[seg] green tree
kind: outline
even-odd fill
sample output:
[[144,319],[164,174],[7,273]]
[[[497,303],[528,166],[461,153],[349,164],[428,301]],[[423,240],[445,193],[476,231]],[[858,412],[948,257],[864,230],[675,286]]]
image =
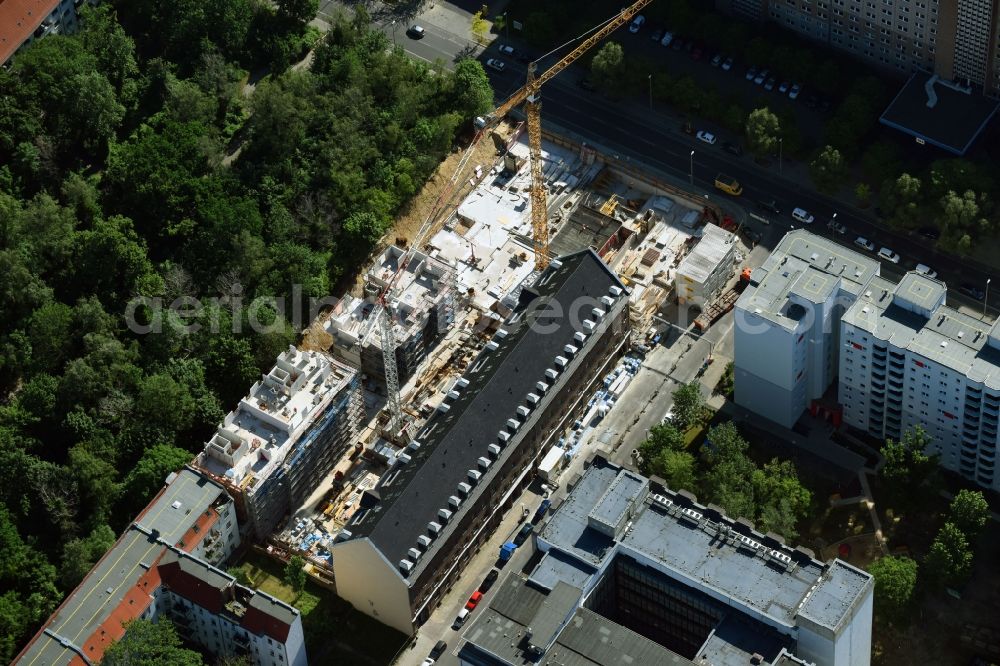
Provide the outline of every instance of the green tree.
[[888,221],[895,226],[901,227],[912,226],[919,221],[920,199],[922,184],[919,179],[904,172],[894,181],[883,187],[882,198],[882,203],[889,216]]
[[157,444],[146,449],[137,463],[127,475],[124,480],[124,496],[128,507],[143,507],[163,485],[168,475],[180,469],[191,460],[192,455],[185,450],[166,444]]
[[974,543],[990,519],[990,508],[981,491],[973,491],[966,489],[961,489],[953,498],[949,507],[949,522],[955,525],[966,537],[970,543]]
[[198,652],[184,648],[181,640],[173,626],[168,620],[161,618],[155,622],[144,619],[138,619],[129,623],[122,638],[108,647],[101,662],[101,666],[203,666],[204,662]]
[[623,74],[625,70],[624,53],[621,45],[616,42],[606,42],[595,55],[591,63],[591,75],[594,82],[601,89],[609,93],[615,93],[621,90]]
[[277,0],[279,15],[295,23],[304,24],[315,18],[319,9],[319,0]]
[[673,406],[672,424],[681,432],[700,425],[704,423],[706,415],[705,399],[701,392],[701,388],[699,382],[693,381],[674,390],[672,394]]
[[728,362],[723,374],[715,388],[715,393],[721,395],[732,398],[735,386],[734,369],[734,362]]
[[880,141],[872,144],[863,152],[861,160],[862,171],[867,180],[879,187],[887,181],[892,180],[898,177],[901,166],[898,147],[894,144],[884,141]]
[[935,583],[942,586],[957,586],[965,583],[971,573],[973,555],[966,537],[958,527],[950,522],[946,522],[938,532],[923,562],[923,567],[928,577]]
[[820,190],[829,193],[836,191],[843,183],[848,175],[846,162],[840,151],[831,146],[826,145],[809,165],[811,178]]
[[870,201],[872,192],[871,191],[871,187],[866,183],[858,183],[855,188],[854,193],[859,204],[863,207],[867,207]]
[[304,590],[307,580],[307,575],[304,568],[305,564],[304,559],[297,555],[291,557],[284,570],[283,580],[296,594],[300,594]]
[[768,107],[751,110],[746,122],[745,133],[751,151],[759,157],[774,153],[777,149],[781,129],[778,118]]
[[649,473],[660,477],[665,481],[667,486],[675,490],[685,489],[692,490],[696,488],[696,475],[695,471],[696,463],[694,456],[686,451],[671,449],[667,448],[660,451],[649,464]]
[[760,528],[773,531],[789,539],[794,539],[797,535],[794,525],[808,514],[812,499],[812,493],[800,483],[794,464],[790,461],[773,459],[762,468],[754,471],[752,477],[756,518]]
[[911,507],[921,493],[921,487],[933,480],[937,471],[938,461],[936,456],[930,456],[925,452],[931,440],[921,426],[917,425],[903,433],[902,438],[898,441],[887,439],[881,450],[885,461],[880,471],[880,475],[892,502]]
[[454,105],[466,118],[472,118],[487,112],[493,108],[493,90],[480,62],[472,59],[463,59],[456,65],[452,79],[452,85],[454,93]]
[[918,567],[916,562],[908,557],[885,556],[872,563],[869,567],[869,572],[873,575],[875,583],[875,605],[878,613],[890,621],[897,622],[905,621],[908,617],[918,576]]
[[471,21],[471,31],[476,40],[480,44],[485,43],[487,34],[489,33],[490,27],[489,21],[483,17],[483,12],[479,11],[474,14]]
[[111,528],[106,525],[99,525],[84,538],[70,540],[64,545],[60,570],[60,579],[64,590],[73,590],[102,555],[114,545],[115,535]]
[[237,583],[246,587],[254,588],[254,586],[244,567],[230,567],[226,572],[235,579]]

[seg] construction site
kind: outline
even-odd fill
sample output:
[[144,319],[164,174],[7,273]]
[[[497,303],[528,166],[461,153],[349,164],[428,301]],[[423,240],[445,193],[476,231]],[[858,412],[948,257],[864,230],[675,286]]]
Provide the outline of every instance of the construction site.
[[[517,304],[520,290],[538,276],[536,253],[532,237],[529,148],[520,124],[502,126],[494,136],[497,152],[494,164],[472,166],[474,184],[469,192],[417,247],[387,246],[364,273],[364,295],[345,297],[321,323],[331,339],[329,353],[361,370],[367,421],[361,426],[359,441],[339,462],[271,544],[290,553],[297,551],[318,567],[314,573],[329,575],[330,545],[358,508],[364,492],[375,487],[381,475],[392,467],[427,418]],[[738,236],[715,225],[723,215],[705,199],[606,158],[591,147],[546,134],[541,155],[548,207],[549,254],[556,257],[587,249],[595,250],[629,288],[629,314],[633,331],[645,331],[668,304],[678,302],[677,280],[698,296],[689,300],[702,306],[715,297],[736,273],[737,262],[747,250]],[[390,311],[388,319],[396,377],[387,377],[379,312]],[[583,431],[570,429],[559,435],[570,457],[577,450]],[[597,395],[587,404],[586,432],[597,410],[609,408],[606,399]],[[630,377],[639,366],[625,364],[615,372]],[[554,452],[546,466],[561,462],[562,453]],[[377,299],[392,285],[385,307]],[[392,382],[398,396],[398,407],[391,405]],[[393,409],[398,409],[398,422],[393,423]]]

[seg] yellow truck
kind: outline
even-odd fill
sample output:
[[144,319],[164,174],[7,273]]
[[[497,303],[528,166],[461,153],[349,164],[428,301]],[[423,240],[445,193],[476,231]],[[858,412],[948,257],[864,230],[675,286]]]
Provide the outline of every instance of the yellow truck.
[[742,192],[742,186],[738,181],[731,177],[721,173],[717,175],[714,183],[716,188],[734,196],[739,196]]

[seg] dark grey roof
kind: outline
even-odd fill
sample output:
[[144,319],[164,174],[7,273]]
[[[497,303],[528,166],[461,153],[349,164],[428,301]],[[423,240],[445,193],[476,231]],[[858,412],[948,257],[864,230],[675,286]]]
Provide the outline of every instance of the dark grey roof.
[[563,255],[589,248],[600,249],[621,227],[621,223],[597,210],[581,205],[576,208],[562,228],[550,241],[550,252],[556,255]]
[[624,665],[691,666],[693,662],[642,636],[586,608],[580,608],[559,636],[557,642],[547,653],[550,662],[567,666],[605,666]]
[[831,630],[837,630],[840,624],[850,617],[849,610],[873,583],[871,575],[841,560],[835,560],[826,570],[818,583],[801,606],[799,615]]
[[[555,356],[564,355],[564,347],[572,342],[576,330],[571,317],[538,316],[538,323],[551,326],[553,330],[543,332],[528,324],[527,310],[555,301],[568,313],[573,302],[582,297],[594,299],[583,313],[601,304],[596,300],[609,294],[610,287],[624,288],[616,276],[593,251],[583,251],[555,261],[530,290],[522,290],[521,302],[503,327],[507,337],[495,338],[497,349],[483,351],[464,376],[469,383],[443,413],[438,410],[415,439],[422,445],[415,451],[407,451],[412,457],[408,463],[399,463],[381,479],[377,489],[382,501],[362,513],[347,527],[353,537],[368,536],[394,566],[407,557],[407,550],[416,547],[418,536],[427,533],[429,521],[441,522],[437,511],[449,508],[449,497],[457,494],[458,483],[468,481],[468,470],[478,470],[478,459],[488,456],[487,445],[496,442],[498,433],[507,429],[507,420],[517,416],[517,407],[527,405],[527,394],[537,392],[536,383],[545,379],[544,369],[554,367]],[[495,471],[516,447],[508,446],[458,509],[463,512],[488,485]],[[596,336],[589,336],[572,363],[576,363]],[[426,553],[409,575],[413,576],[432,555]],[[555,399],[555,387],[542,397],[543,401]],[[435,538],[430,550],[444,540]]]
[[[998,102],[976,93],[967,94],[927,73],[918,72],[913,74],[881,116],[880,122],[957,155],[964,154],[994,115],[998,107]],[[933,87],[934,105],[929,107],[928,83]]]
[[550,591],[560,581],[582,589],[586,586],[588,580],[596,573],[595,569],[557,550],[551,550],[546,553],[530,575],[530,581],[534,584]]
[[760,654],[764,659],[764,663],[770,663],[780,655],[783,649],[791,650],[794,645],[792,639],[759,622],[753,621],[734,611],[720,622],[698,652],[694,659],[696,664],[702,659],[713,666],[745,666],[750,663],[750,657],[755,654]]

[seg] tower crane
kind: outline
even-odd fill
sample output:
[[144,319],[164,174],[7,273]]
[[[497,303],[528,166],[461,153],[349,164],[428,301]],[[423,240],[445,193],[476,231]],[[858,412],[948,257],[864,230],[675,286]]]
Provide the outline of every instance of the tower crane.
[[398,276],[405,270],[413,254],[434,227],[440,214],[448,202],[476,146],[506,115],[521,104],[525,103],[529,141],[529,156],[531,180],[530,192],[532,224],[532,239],[536,269],[542,270],[549,265],[547,200],[542,170],[541,87],[564,70],[607,36],[633,19],[651,0],[638,0],[596,29],[569,53],[541,74],[536,74],[536,61],[528,64],[527,83],[486,116],[476,119],[477,132],[448,183],[400,260],[396,271],[379,294],[371,320],[379,329],[385,371],[390,433],[395,434],[399,432],[402,417],[398,381],[398,369],[395,357],[395,339],[391,319],[391,299]]

